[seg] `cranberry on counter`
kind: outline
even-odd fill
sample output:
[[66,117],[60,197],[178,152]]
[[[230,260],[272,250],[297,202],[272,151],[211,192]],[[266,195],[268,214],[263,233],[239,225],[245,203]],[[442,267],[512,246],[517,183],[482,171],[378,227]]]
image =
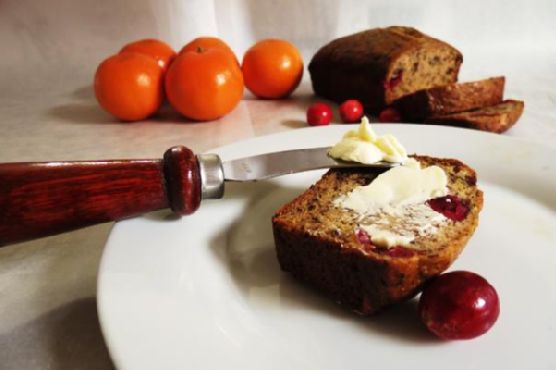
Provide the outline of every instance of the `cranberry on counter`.
[[498,318],[500,310],[498,294],[494,288],[481,276],[475,273],[464,271],[455,271],[440,275],[431,281],[425,288],[421,296],[419,304],[419,313],[422,321],[431,332],[444,339],[471,339],[486,333],[494,324]]
[[347,123],[356,123],[360,122],[364,114],[364,110],[363,106],[359,100],[347,100],[342,103],[339,107],[340,115],[342,122]]
[[401,122],[401,114],[396,110],[392,108],[387,108],[382,111],[379,114],[378,118],[380,123],[386,123]]
[[316,102],[311,105],[308,109],[306,113],[307,123],[312,126],[328,125],[331,121],[333,115],[332,110],[328,104],[321,102]]

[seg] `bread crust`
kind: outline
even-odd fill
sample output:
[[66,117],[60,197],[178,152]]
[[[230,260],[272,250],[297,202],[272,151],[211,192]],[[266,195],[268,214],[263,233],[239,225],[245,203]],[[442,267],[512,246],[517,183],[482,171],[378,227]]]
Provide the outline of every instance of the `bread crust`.
[[452,113],[468,111],[484,107],[495,105],[501,102],[503,98],[505,79],[504,75],[481,80],[463,83],[456,83],[445,86],[420,90],[412,94],[405,96],[394,103],[395,107],[400,111],[405,119],[411,121],[421,122],[427,117]]
[[274,216],[272,220],[277,256],[282,270],[292,273],[295,277],[317,288],[341,304],[363,315],[369,315],[391,304],[413,297],[427,280],[447,269],[460,253],[478,225],[478,216],[483,204],[483,193],[477,188],[475,171],[458,160],[414,156],[423,166],[440,165],[448,174],[450,191],[461,197],[468,203],[469,213],[463,221],[445,225],[434,238],[416,238],[415,242],[425,247],[422,252],[409,257],[394,257],[370,249],[356,237],[356,225],[350,212],[333,206],[331,200],[357,186],[369,183],[376,175],[371,172],[359,170],[331,170],[301,195],[281,208]]
[[482,108],[466,112],[455,113],[444,115],[437,115],[426,118],[424,123],[431,124],[437,124],[450,125],[470,128],[497,133],[502,133],[506,131],[516,123],[523,113],[524,107],[524,102],[517,100],[506,100],[496,105]]
[[[369,113],[377,113],[396,99],[420,89],[445,85],[456,81],[463,58],[460,52],[445,42],[428,36],[411,27],[392,26],[392,27],[372,29],[334,40],[321,48],[313,57],[308,66],[315,94],[339,102],[349,99],[360,99]],[[428,79],[414,76],[429,63],[437,63],[437,73],[429,73]],[[387,83],[397,77],[402,78],[398,87],[389,87]]]

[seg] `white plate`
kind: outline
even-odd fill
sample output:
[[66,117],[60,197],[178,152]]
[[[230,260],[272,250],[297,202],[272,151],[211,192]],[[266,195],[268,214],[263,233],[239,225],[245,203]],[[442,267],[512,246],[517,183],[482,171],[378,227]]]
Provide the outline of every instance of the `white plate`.
[[[116,224],[107,243],[99,273],[98,306],[101,325],[115,363],[122,370],[183,369],[374,369],[556,369],[555,344],[556,282],[556,151],[530,142],[468,130],[443,127],[403,125],[376,125],[378,133],[393,132],[412,152],[458,158],[477,169],[480,187],[485,191],[485,203],[478,230],[452,268],[475,271],[485,276],[497,289],[501,299],[501,316],[491,331],[475,340],[443,342],[428,334],[415,316],[414,302],[400,305],[372,318],[361,318],[343,309],[280,272],[274,253],[270,219],[275,210],[319,178],[321,170],[258,183],[227,185],[225,200],[204,201],[197,214],[177,220],[164,211]],[[284,149],[328,145],[334,143],[349,126],[307,128],[238,143],[215,150],[225,159]]]

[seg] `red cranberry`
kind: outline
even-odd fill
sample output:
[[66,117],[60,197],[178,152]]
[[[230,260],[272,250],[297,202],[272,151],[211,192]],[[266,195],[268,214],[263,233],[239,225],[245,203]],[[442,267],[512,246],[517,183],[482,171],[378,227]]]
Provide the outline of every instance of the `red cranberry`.
[[385,123],[386,122],[400,122],[401,120],[401,114],[396,110],[392,108],[386,108],[386,109],[379,113],[378,120],[379,118],[379,122]]
[[477,181],[477,179],[475,175],[469,175],[465,176],[465,180],[469,186],[475,186]]
[[332,110],[328,104],[321,102],[316,102],[309,107],[306,114],[307,122],[309,125],[314,126],[326,125],[330,124],[333,115]]
[[424,290],[419,301],[419,313],[422,321],[431,332],[444,339],[470,339],[486,333],[494,324],[498,318],[500,309],[499,300],[496,290],[484,278],[477,274],[465,271],[456,271],[437,276]]
[[359,242],[364,245],[372,245],[370,238],[366,231],[362,229],[358,229],[356,232],[356,236]]
[[378,250],[376,246],[372,243],[371,238],[363,229],[358,229],[356,232],[356,237],[361,245],[363,250],[367,252],[377,252]]
[[397,257],[406,258],[411,257],[415,255],[415,252],[411,249],[400,246],[393,246],[395,247],[388,248],[387,251],[389,256],[393,257]]
[[399,70],[395,72],[394,72],[390,78],[390,79],[385,80],[383,84],[384,89],[393,89],[399,85],[401,83],[402,79],[402,72],[403,71]]
[[359,100],[345,100],[339,107],[340,114],[342,122],[347,123],[356,123],[360,121],[364,113],[364,109],[363,106]]
[[469,207],[463,203],[463,201],[457,197],[452,195],[447,195],[447,196],[431,199],[426,202],[434,211],[441,213],[446,217],[454,221],[461,221],[465,219],[469,211]]

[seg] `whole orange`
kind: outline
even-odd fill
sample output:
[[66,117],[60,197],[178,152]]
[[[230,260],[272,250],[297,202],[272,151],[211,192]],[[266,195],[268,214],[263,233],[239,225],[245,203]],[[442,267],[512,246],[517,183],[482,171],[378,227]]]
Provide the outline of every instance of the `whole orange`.
[[245,53],[243,58],[242,69],[246,87],[255,95],[260,98],[274,99],[286,97],[292,93],[299,84],[303,75],[303,60],[301,54],[295,46],[287,41],[278,39],[266,39],[258,42]]
[[168,67],[177,54],[169,45],[164,42],[157,39],[142,39],[128,44],[123,47],[120,52],[124,52],[129,51],[136,52],[150,56],[156,60],[163,71],[166,71]]
[[144,119],[158,110],[161,104],[163,96],[162,83],[163,83],[162,72],[157,62],[152,58],[143,54],[132,52],[124,52],[112,56],[102,62],[97,69],[94,80],[95,95],[101,107],[118,118],[125,121],[134,121]]
[[239,63],[235,54],[229,46],[229,45],[219,38],[215,37],[207,37],[200,37],[196,38],[184,46],[179,53],[180,54],[189,51],[193,51],[213,49],[219,49],[225,51],[230,54],[233,58],[235,60]]
[[233,110],[242,98],[244,85],[241,71],[238,65],[225,51],[217,49],[201,49],[194,51],[188,51],[180,54],[171,65],[166,75],[165,82],[166,95],[172,107],[185,116],[192,119],[200,121],[214,120]]

